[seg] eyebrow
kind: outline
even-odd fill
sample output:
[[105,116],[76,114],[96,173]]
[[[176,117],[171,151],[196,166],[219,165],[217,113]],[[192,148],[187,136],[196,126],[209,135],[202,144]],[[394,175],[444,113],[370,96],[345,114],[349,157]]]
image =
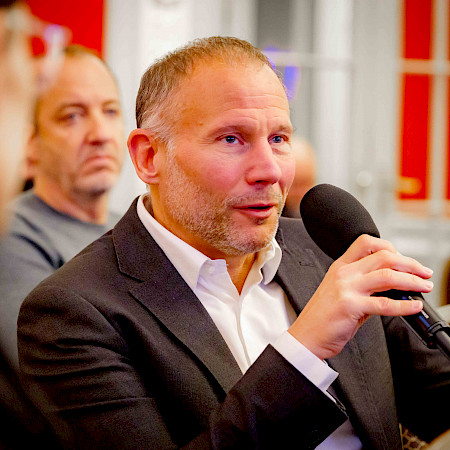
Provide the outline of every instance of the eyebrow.
[[[242,129],[246,129],[250,128],[249,126],[241,122],[237,122],[235,123],[223,126],[219,126],[218,128],[214,128],[211,133],[212,134],[221,134],[238,130]],[[276,126],[272,128],[277,131],[275,132],[282,132],[290,134],[293,134],[293,127],[290,125],[281,125],[277,127]]]
[[291,134],[293,134],[293,127],[292,125],[286,126],[288,125],[282,125],[278,128],[279,130],[279,131]]
[[[86,103],[82,102],[68,102],[60,105],[56,111],[56,113],[58,113],[62,112],[66,109],[71,108],[78,108],[85,109],[87,105]],[[119,100],[111,99],[112,100],[107,100],[103,102],[102,101],[102,106],[109,105],[114,104],[112,105],[116,105],[120,107],[120,102]]]

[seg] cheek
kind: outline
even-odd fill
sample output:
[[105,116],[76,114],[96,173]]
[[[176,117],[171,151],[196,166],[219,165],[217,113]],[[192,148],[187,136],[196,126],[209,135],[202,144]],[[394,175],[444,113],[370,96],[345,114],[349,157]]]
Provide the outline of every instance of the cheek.
[[202,172],[198,174],[201,178],[201,182],[209,191],[229,193],[233,191],[236,186],[243,180],[243,174],[238,167],[222,164],[224,163],[218,163],[216,164],[211,164],[203,168]]
[[126,141],[124,140],[122,141],[118,141],[117,144],[117,151],[114,156],[116,157],[120,165],[121,164],[122,165],[124,163],[126,155],[127,155],[127,150]]
[[40,162],[48,167],[47,168],[64,172],[68,172],[77,170],[78,164],[80,157],[79,153],[80,143],[78,139],[71,135],[58,133],[46,136],[46,138],[41,141],[41,145],[39,149]]
[[60,149],[70,146],[72,141],[74,140],[74,136],[80,136],[80,132],[76,131],[69,131],[71,129],[52,125],[54,126],[41,127],[39,133],[41,137],[43,145],[52,150],[50,151],[56,152]]
[[239,181],[239,177],[242,177],[242,173],[239,168],[243,166],[236,161],[232,161],[226,158],[212,157],[207,158],[203,153],[203,157],[191,158],[182,165],[182,168],[188,178],[201,188],[205,189],[209,192],[218,192],[222,191],[228,193]]
[[118,145],[123,146],[126,142],[125,129],[122,120],[117,120],[111,124],[110,131],[111,135]]
[[291,186],[294,180],[295,174],[295,165],[293,159],[292,162],[287,162],[281,165],[282,176],[280,180],[280,184],[284,192],[287,192]]

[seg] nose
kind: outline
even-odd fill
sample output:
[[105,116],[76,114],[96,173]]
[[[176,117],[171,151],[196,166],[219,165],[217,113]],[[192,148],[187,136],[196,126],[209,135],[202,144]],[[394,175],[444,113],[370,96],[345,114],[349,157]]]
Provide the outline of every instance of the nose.
[[252,150],[248,155],[248,169],[246,173],[246,179],[249,184],[271,185],[277,183],[280,179],[282,175],[282,171],[276,154],[267,140],[262,140],[253,146]]
[[111,127],[112,125],[105,114],[101,111],[93,111],[90,115],[89,128],[87,136],[88,141],[92,145],[100,146],[104,144],[111,139]]

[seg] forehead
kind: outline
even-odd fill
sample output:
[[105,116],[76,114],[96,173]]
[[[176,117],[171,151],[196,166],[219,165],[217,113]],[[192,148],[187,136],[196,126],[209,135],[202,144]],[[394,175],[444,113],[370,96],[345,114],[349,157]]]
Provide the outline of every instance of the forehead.
[[58,76],[55,82],[47,91],[43,93],[39,100],[39,110],[55,108],[62,104],[69,103],[83,103],[90,104],[92,103],[119,100],[119,95],[117,85],[111,74],[101,61],[94,57],[89,55],[83,55],[75,57],[69,57],[65,59]]
[[207,63],[200,63],[193,71],[181,84],[177,93],[179,106],[181,113],[180,122],[185,124],[198,125],[203,125],[212,121],[216,118],[220,120],[227,117],[260,118],[279,120],[290,126],[289,115],[289,104],[283,86],[274,72],[266,65],[255,63],[240,63],[235,66],[216,61]]

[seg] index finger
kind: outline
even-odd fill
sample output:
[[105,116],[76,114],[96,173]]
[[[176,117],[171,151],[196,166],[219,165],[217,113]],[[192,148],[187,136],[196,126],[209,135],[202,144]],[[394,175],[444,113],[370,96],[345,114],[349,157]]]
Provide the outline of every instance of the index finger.
[[395,246],[389,241],[379,238],[374,237],[366,234],[363,234],[356,239],[350,246],[344,254],[339,259],[346,263],[351,263],[359,260],[367,256],[377,252],[381,250],[386,250],[395,253],[397,253]]

